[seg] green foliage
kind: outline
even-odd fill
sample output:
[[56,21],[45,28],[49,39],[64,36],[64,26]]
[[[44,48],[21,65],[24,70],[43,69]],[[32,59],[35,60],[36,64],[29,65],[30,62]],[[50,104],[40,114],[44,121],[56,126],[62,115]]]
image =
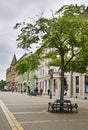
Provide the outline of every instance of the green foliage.
[[28,71],[28,70],[33,71],[37,69],[40,64],[38,58],[39,60],[39,56],[36,54],[31,54],[31,55],[25,58],[20,59],[17,64],[16,66],[16,70],[17,70],[19,74],[22,74]]
[[[26,22],[21,23],[17,23],[15,27],[13,28],[17,28],[19,27],[21,28],[21,32],[19,36],[18,34],[18,40],[17,38],[18,43],[18,47],[20,47],[24,49],[27,48],[31,48],[31,45],[34,43],[38,44],[41,41],[39,48],[38,47],[36,53],[39,57],[38,61],[42,55],[40,54],[44,54],[43,58],[50,58],[50,65],[58,66],[60,69],[62,65],[62,58],[64,61],[64,65],[62,66],[66,69],[63,70],[69,71],[69,64],[72,60],[73,58],[73,61],[75,56],[80,54],[80,56],[78,56],[80,62],[81,59],[83,61],[82,64],[87,65],[87,63],[85,64],[84,62],[85,58],[85,54],[87,58],[88,53],[83,54],[85,48],[87,53],[88,48],[85,47],[87,47],[88,35],[88,21],[84,20],[83,18],[83,14],[86,10],[84,5],[78,6],[79,5],[74,5],[70,4],[72,5],[66,5],[62,7],[57,11],[55,13],[52,13],[52,18],[49,19],[47,18],[42,17],[32,23],[24,23]],[[35,61],[32,57],[26,60],[20,61],[22,62],[18,64],[21,65],[26,67],[23,70],[23,72],[29,69],[27,68],[31,68],[30,69],[33,67],[29,67],[29,62],[31,63]],[[49,53],[45,54],[45,50],[48,49],[50,49]],[[75,67],[70,66],[72,67],[70,67],[74,69],[72,70],[77,71],[77,68],[74,70]],[[79,51],[76,53],[75,54],[75,49]],[[74,65],[79,65],[77,61],[77,63]],[[53,48],[53,52],[51,51]],[[79,67],[78,70],[79,72]],[[58,58],[57,56],[58,54]],[[58,64],[57,62],[58,60]],[[34,68],[36,68],[35,66]]]
[[4,88],[5,84],[6,86],[6,81],[1,80],[0,83],[0,89]]
[[[83,5],[79,6],[70,4],[72,5],[66,5],[62,7],[57,11],[56,10],[55,15],[52,11],[52,18],[46,18],[42,17],[37,20],[33,23],[24,23],[22,27],[22,23],[21,25],[21,32],[19,36],[18,34],[18,38],[17,40],[19,41],[18,46],[24,49],[26,48],[30,48],[33,43],[39,44],[37,43],[41,42],[39,46],[39,47],[35,53],[38,57],[37,59],[38,63],[37,65],[39,65],[40,57],[43,59],[49,58],[50,63],[49,64],[54,66],[58,66],[61,70],[61,94],[63,100],[64,82],[64,72],[72,70],[73,71],[82,73],[87,71],[86,67],[88,64],[87,58],[88,56],[88,20],[83,19],[83,13],[85,13],[87,11],[85,6]],[[29,60],[28,65],[31,60],[31,64],[34,63],[35,65],[36,57],[35,60],[29,58]],[[16,28],[20,25],[18,24],[17,23]],[[30,70],[32,66],[29,65],[30,67],[29,66]],[[45,53],[47,49],[48,50],[47,53]],[[36,68],[35,66],[32,68]]]
[[29,66],[28,65],[28,61],[25,59],[20,59],[16,65],[15,67],[19,74],[24,74],[22,73],[27,72]]
[[72,17],[75,15],[83,14],[85,9],[85,5],[78,6],[76,3],[75,7],[72,3],[71,5],[67,6],[69,5],[65,5],[62,7],[57,11],[56,10],[56,14],[61,13],[61,15],[65,15],[68,16],[68,15]]

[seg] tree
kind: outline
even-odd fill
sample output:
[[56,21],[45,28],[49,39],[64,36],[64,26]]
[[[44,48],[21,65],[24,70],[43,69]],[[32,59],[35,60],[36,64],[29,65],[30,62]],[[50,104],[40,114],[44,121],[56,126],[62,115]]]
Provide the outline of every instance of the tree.
[[[49,65],[58,66],[61,73],[61,88],[60,99],[63,100],[64,100],[64,73],[67,71],[72,71],[79,72],[83,73],[87,71],[86,68],[86,67],[88,64],[87,58],[88,56],[88,21],[83,19],[83,13],[85,12],[86,8],[84,5],[78,6],[79,5],[74,5],[70,4],[72,5],[66,5],[62,7],[57,11],[56,10],[55,15],[52,10],[52,18],[46,18],[42,17],[32,23],[27,23],[23,22],[23,24],[19,23],[17,23],[15,27],[16,29],[19,25],[21,28],[21,32],[19,36],[18,34],[18,39],[16,40],[20,42],[18,42],[18,47],[23,48],[30,48],[32,44],[36,43],[39,47],[35,53],[39,55],[42,54],[40,57],[42,56],[44,58],[49,58],[50,60]],[[51,50],[47,53],[45,53],[46,48],[47,49]]]
[[6,81],[2,80],[0,82],[0,89],[4,89],[5,84],[6,86]]
[[22,74],[28,71],[28,70],[31,71],[37,70],[37,69],[40,64],[39,60],[36,59],[41,59],[40,56],[41,55],[39,55],[35,53],[36,54],[31,54],[30,56],[22,58],[18,61],[15,67],[15,68],[19,74]]

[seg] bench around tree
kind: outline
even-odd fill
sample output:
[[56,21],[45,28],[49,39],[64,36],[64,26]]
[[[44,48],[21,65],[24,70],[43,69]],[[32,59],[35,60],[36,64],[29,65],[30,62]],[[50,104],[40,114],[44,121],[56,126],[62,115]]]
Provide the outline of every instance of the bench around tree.
[[77,112],[78,110],[78,104],[76,103],[72,104],[70,100],[60,100],[58,99],[53,102],[54,103],[50,102],[48,104],[48,111],[61,111],[59,112],[65,111],[69,111],[67,112],[73,111],[74,108]]

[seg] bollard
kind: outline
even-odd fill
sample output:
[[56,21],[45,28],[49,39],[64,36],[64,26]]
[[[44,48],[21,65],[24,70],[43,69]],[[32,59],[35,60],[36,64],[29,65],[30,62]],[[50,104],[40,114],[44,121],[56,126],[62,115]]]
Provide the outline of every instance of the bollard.
[[50,99],[52,99],[52,93],[50,91]]

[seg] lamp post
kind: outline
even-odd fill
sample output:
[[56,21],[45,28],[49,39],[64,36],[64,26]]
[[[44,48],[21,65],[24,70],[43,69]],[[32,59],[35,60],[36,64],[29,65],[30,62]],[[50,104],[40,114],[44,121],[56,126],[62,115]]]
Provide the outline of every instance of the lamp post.
[[53,69],[49,69],[48,73],[50,76],[50,99],[52,99],[52,94],[53,82]]
[[35,75],[34,74],[35,83],[38,83],[38,77]]

